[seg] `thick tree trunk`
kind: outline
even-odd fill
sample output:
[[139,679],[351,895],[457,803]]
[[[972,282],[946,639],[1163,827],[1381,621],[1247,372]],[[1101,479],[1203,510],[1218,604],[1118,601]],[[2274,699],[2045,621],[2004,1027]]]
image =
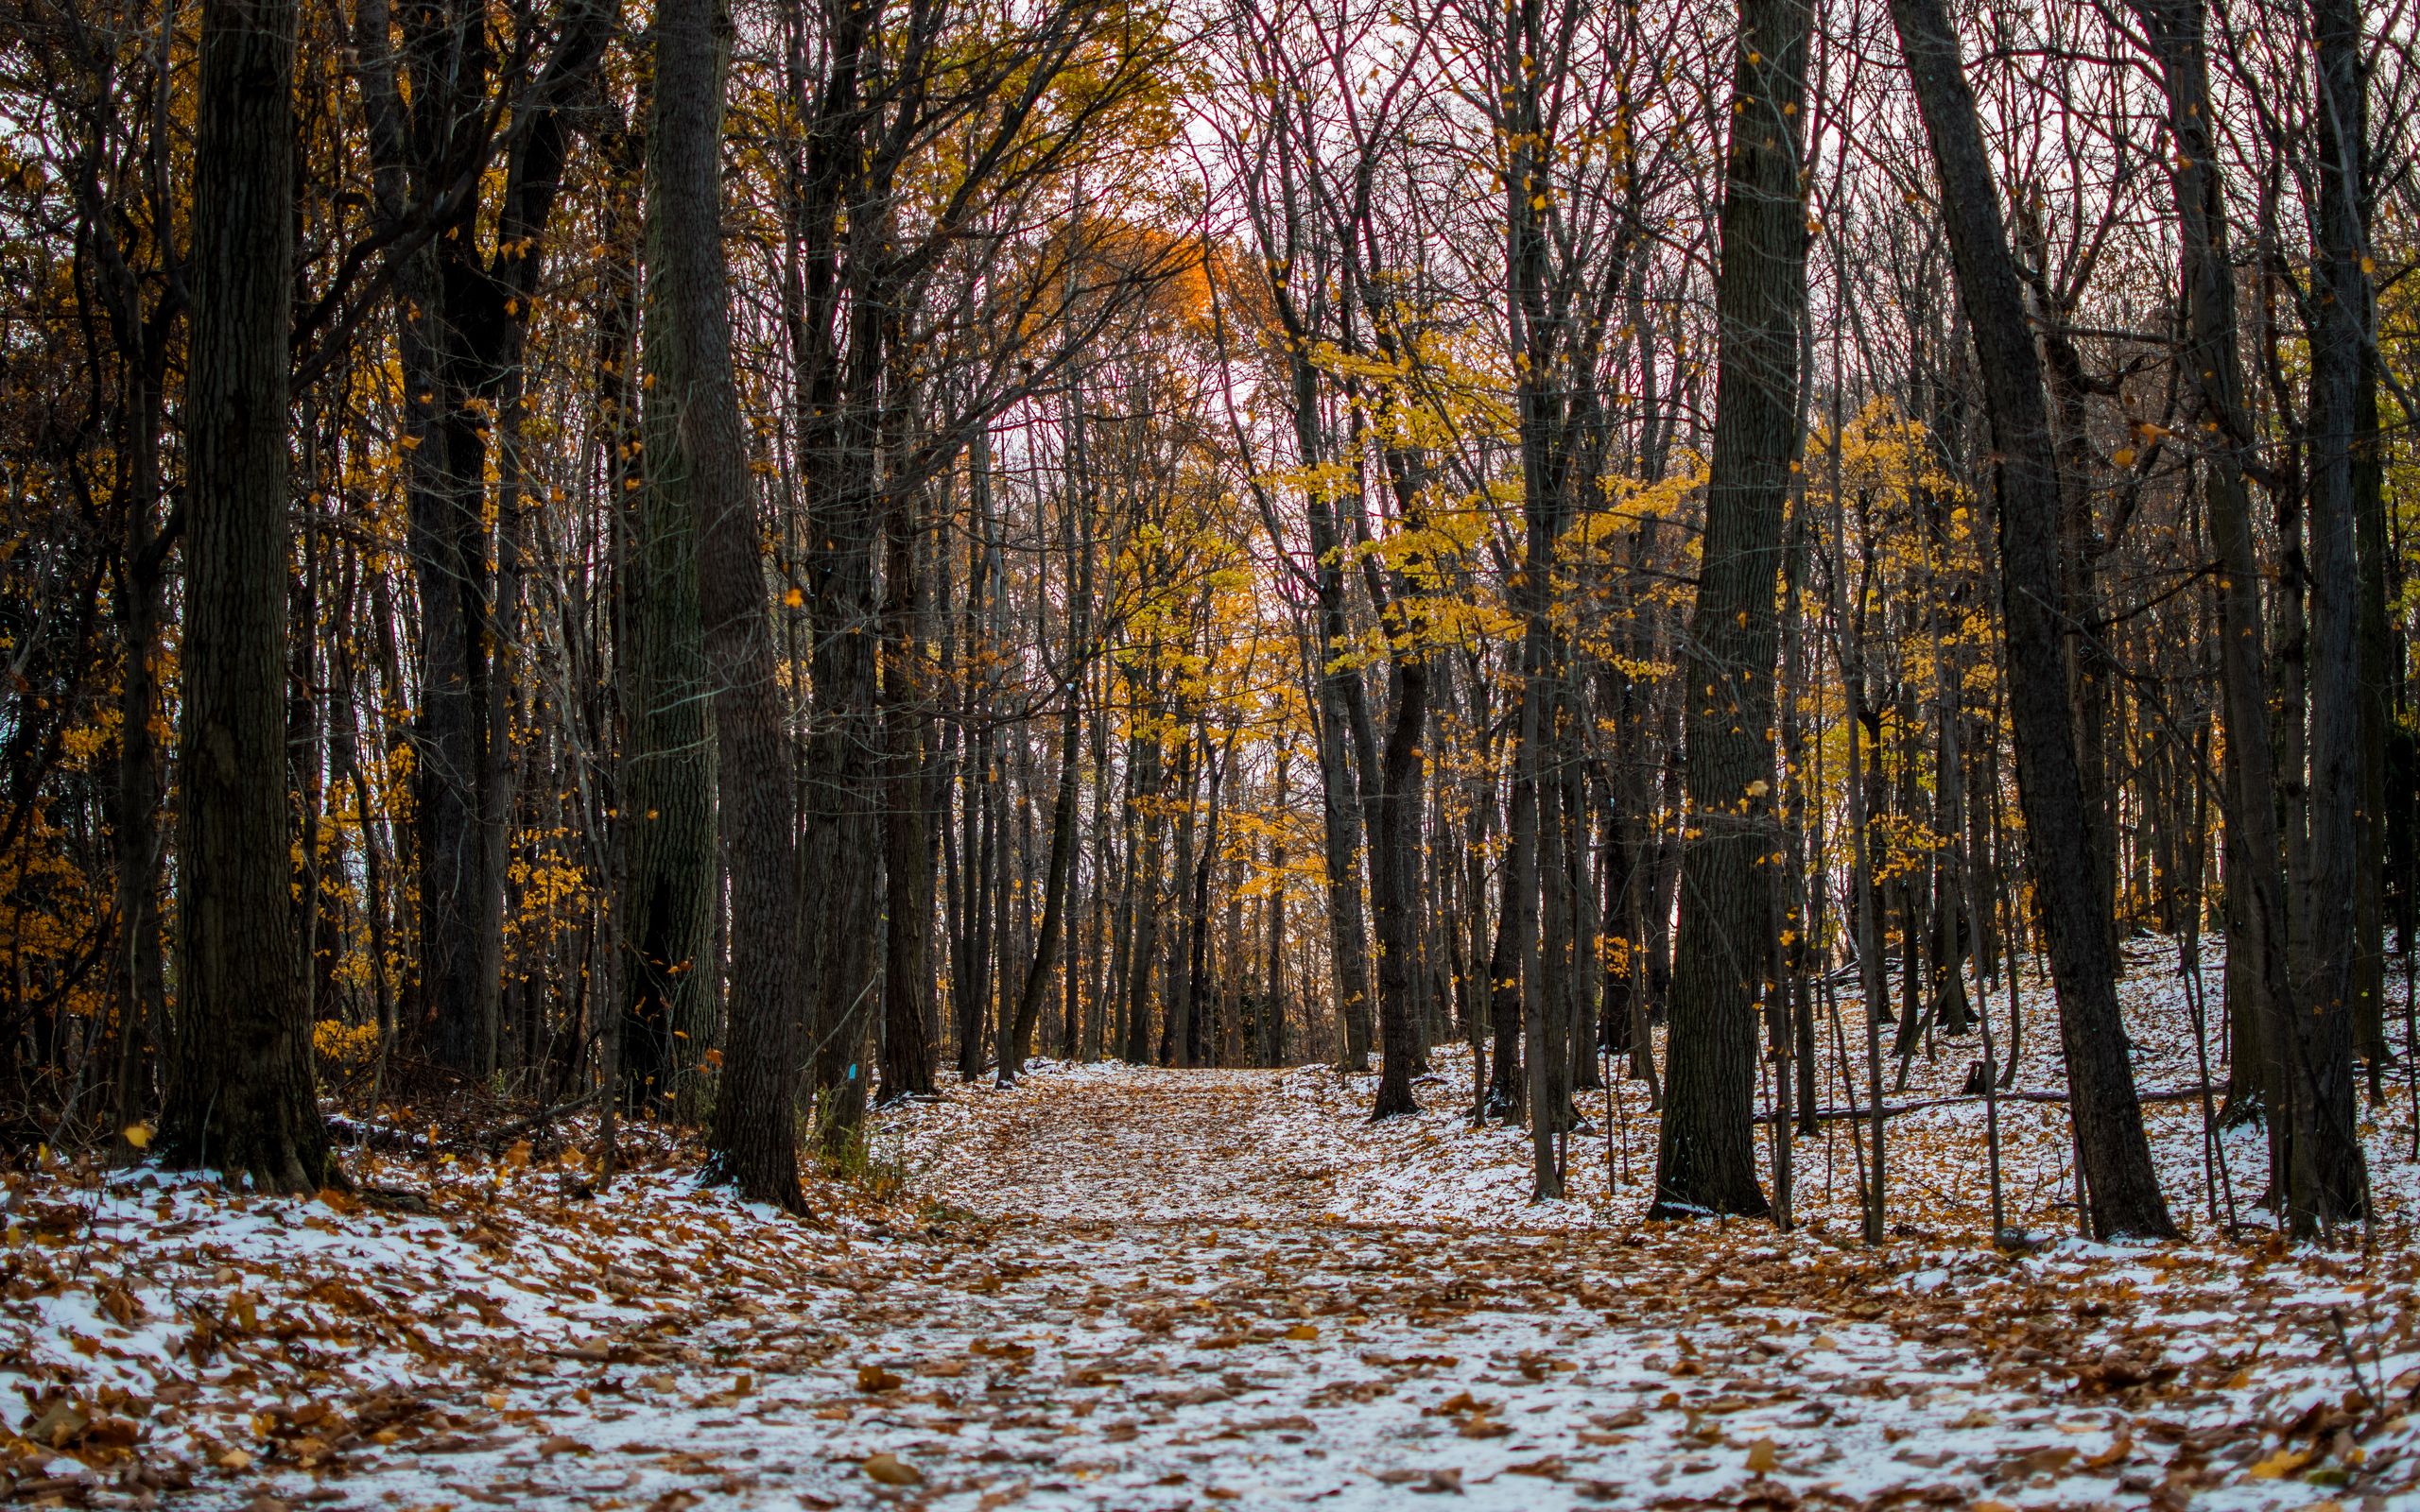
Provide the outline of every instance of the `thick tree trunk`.
[[2056,550],[2060,488],[2043,392],[2041,363],[2028,321],[1971,90],[1963,76],[1959,44],[1941,0],[1893,0],[1892,9],[1935,160],[1957,281],[1977,350],[1997,457],[1998,525],[2007,677],[2031,868],[2056,983],[2075,1123],[2096,1232],[2104,1236],[2170,1237],[2175,1229],[2160,1193],[2143,1128],[2118,1004],[2106,918],[2095,917],[2100,893],[2074,746],[2068,673],[2060,642],[2062,593]]
[[2357,981],[2362,716],[2355,442],[2369,291],[2361,235],[2361,166],[2367,119],[2359,0],[2318,0],[2311,9],[2315,47],[2319,198],[2308,409],[2310,576],[2308,838],[2295,911],[2296,1032],[2287,1049],[2293,1101],[2287,1211],[2294,1233],[2333,1237],[2336,1227],[2366,1213],[2367,1181],[2358,1131],[2353,1063]]
[[1654,1216],[1714,1212],[1761,1215],[1770,1210],[1757,1179],[1753,1130],[1757,1057],[1755,1007],[1772,973],[1775,868],[1782,852],[1771,780],[1774,771],[1774,675],[1785,507],[1798,438],[1799,327],[1806,304],[1805,209],[1800,188],[1801,115],[1813,9],[1806,0],[1748,0],[1737,43],[1726,192],[1720,215],[1717,406],[1699,591],[1685,663],[1688,813]]
[[201,22],[189,272],[192,306],[185,396],[189,512],[180,742],[179,1000],[160,1148],[172,1162],[218,1168],[268,1191],[304,1193],[341,1183],[316,1104],[310,1035],[293,921],[285,742],[288,477],[288,339],[293,255],[294,68],[298,11],[290,0],[207,0]]
[[[688,1103],[693,1073],[704,1053],[714,1013],[714,975],[708,962],[719,870],[714,801],[717,777],[698,577],[697,531],[689,491],[691,469],[674,403],[674,310],[659,286],[645,305],[644,362],[651,386],[639,432],[644,471],[617,584],[623,595],[617,663],[624,730],[618,786],[624,872],[617,904],[623,1029],[618,1057],[623,1107],[658,1115]],[[647,250],[647,265],[661,268],[671,250],[658,244]],[[648,231],[656,239],[681,232],[651,215]]]
[[[821,474],[810,490],[808,572],[815,629],[812,667],[816,719],[806,761],[806,895],[813,900],[811,1007],[817,1129],[827,1152],[855,1141],[869,1100],[865,1054],[876,1019],[874,950],[880,928],[879,874],[863,860],[879,848],[881,821],[876,801],[882,736],[876,693],[875,637],[861,631],[878,619],[873,566],[881,491],[869,400],[852,397],[844,421],[832,427],[820,450]],[[877,331],[852,329],[853,367],[862,373],[878,366],[865,347],[887,344]],[[866,327],[884,323],[868,313]]]
[[797,1173],[795,1035],[803,980],[798,962],[802,920],[791,747],[785,723],[746,437],[732,363],[728,264],[722,236],[721,128],[730,29],[716,0],[666,0],[656,10],[649,240],[660,252],[649,281],[666,306],[665,360],[653,398],[673,408],[695,525],[702,628],[717,746],[717,820],[731,875],[728,1038],[709,1143],[710,1172],[752,1198],[796,1210],[802,1200]]

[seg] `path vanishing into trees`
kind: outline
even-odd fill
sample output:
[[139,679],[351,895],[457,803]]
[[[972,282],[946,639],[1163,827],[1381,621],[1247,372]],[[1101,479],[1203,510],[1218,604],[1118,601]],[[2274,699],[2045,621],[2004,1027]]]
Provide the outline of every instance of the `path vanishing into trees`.
[[[2244,1474],[2264,1449],[2257,1413],[2221,1386],[2253,1353],[2249,1325],[2303,1275],[2074,1247],[2025,1261],[1902,1245],[1882,1260],[1759,1224],[1504,1228],[1343,1220],[1330,1211],[1352,1142],[1374,1137],[1330,1070],[1189,1072],[1102,1067],[1054,1071],[1010,1091],[964,1087],[881,1120],[882,1147],[902,1152],[922,1216],[865,1236],[783,1240],[789,1220],[769,1219],[662,1296],[655,1314],[555,1358],[477,1403],[357,1462],[341,1484],[347,1502],[631,1505],[1033,1507],[1399,1506],[1407,1490],[1459,1493],[1458,1506],[1971,1505],[1987,1496],[2143,1505],[2154,1486],[2223,1486],[2218,1505],[2289,1504],[2309,1488]],[[2272,1361],[2324,1359],[2316,1316]],[[1457,1146],[1439,1142],[1437,1179],[1451,1179]],[[2170,1328],[2180,1310],[2205,1320],[2190,1338]],[[2241,1313],[2244,1337],[2206,1323]]]
[[[1755,1222],[1641,1225],[1590,1198],[1532,1207],[1506,1194],[1528,1154],[1519,1131],[1467,1127],[1468,1064],[1446,1049],[1416,1088],[1430,1111],[1374,1126],[1362,1117],[1372,1078],[1335,1073],[1050,1066],[1013,1089],[961,1084],[876,1116],[874,1184],[811,1179],[804,1221],[696,1185],[693,1145],[632,1130],[630,1168],[599,1191],[576,1139],[501,1152],[354,1149],[358,1197],[265,1198],[139,1171],[58,1178],[10,1210],[41,1241],[17,1247],[0,1351],[43,1385],[1,1469],[7,1494],[94,1505],[442,1507],[1098,1509],[1400,1507],[1416,1491],[1462,1506],[2304,1506],[2317,1471],[2349,1506],[2410,1483],[2410,1425],[2348,1412],[2344,1342],[2390,1397],[2420,1379],[2408,1244],[2363,1258],[2201,1242],[2118,1249],[2065,1240],[2020,1259],[1948,1238],[1951,1221],[1876,1249]],[[2364,1459],[2308,1457],[2346,1427]],[[1923,1192],[1944,1186],[1919,1160],[1899,1168]]]

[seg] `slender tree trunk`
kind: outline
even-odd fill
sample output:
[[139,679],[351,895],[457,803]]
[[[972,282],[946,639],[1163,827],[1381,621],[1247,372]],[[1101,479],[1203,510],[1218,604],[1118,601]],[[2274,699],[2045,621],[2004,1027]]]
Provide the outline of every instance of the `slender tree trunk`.
[[2095,917],[2100,889],[2092,869],[2091,832],[2074,747],[2068,676],[2060,642],[2062,594],[2055,548],[2061,492],[2043,393],[2041,364],[2029,325],[1971,91],[1943,0],[1893,0],[1892,9],[1935,161],[1957,281],[1977,348],[1997,457],[1998,524],[2007,676],[2031,868],[2058,992],[2073,1113],[2098,1234],[2169,1237],[2175,1229],[2160,1193],[2141,1120],[2118,1005],[2106,919]]
[[1428,670],[1421,652],[1405,646],[1392,659],[1390,674],[1392,714],[1378,771],[1379,790],[1371,802],[1372,894],[1377,921],[1381,1077],[1371,1117],[1377,1120],[1419,1111],[1410,1084],[1420,1056],[1413,1016],[1420,957],[1418,885],[1421,861],[1420,824],[1423,809],[1423,764],[1421,748],[1426,709]]
[[[2202,0],[2137,0],[2162,72],[2177,163],[2172,174],[2188,321],[2182,365],[2193,377],[2201,418],[2217,435],[2204,465],[2204,499],[2221,572],[2217,598],[2221,678],[2226,725],[2226,898],[2229,930],[2225,982],[2230,1023],[2238,1026],[2228,1109],[2238,1118],[2256,1098],[2271,1104],[2273,1156],[2284,1155],[2291,1092],[2283,1083],[2280,1049],[2295,1017],[2287,954],[2288,930],[2259,569],[2242,462],[2256,437],[2246,402],[2238,341],[2234,267],[2227,249],[2223,185],[2216,160]],[[2272,1178],[2282,1192],[2286,1170],[2273,1159]]]
[[[1003,1055],[997,1073],[998,1085],[1009,1086],[1021,1074],[1063,937],[1077,844],[1080,718],[1080,679],[1070,679],[1059,739],[1060,767],[1053,805],[1050,844],[1045,882],[1045,902],[1034,950],[1018,1000],[1011,1032],[1003,1037]],[[1070,648],[1080,647],[1085,633],[1083,601],[1090,589],[1088,561],[1070,636]]]
[[915,490],[895,490],[885,513],[885,576],[882,607],[884,661],[881,670],[886,773],[882,825],[885,889],[883,1024],[879,1067],[881,1094],[886,1100],[935,1091],[932,1025],[936,1012],[932,953],[935,903],[928,841],[931,723],[922,674],[924,663],[920,580],[921,541]]
[[163,581],[170,541],[156,529],[159,435],[162,418],[158,379],[147,361],[130,365],[123,419],[128,445],[124,552],[117,595],[124,657],[119,688],[119,738],[112,841],[119,938],[115,967],[116,1049],[112,1125],[121,1131],[141,1123],[147,1099],[146,1045],[164,1050],[154,1037],[165,1022],[165,980],[160,903],[164,764],[152,723],[158,717]]

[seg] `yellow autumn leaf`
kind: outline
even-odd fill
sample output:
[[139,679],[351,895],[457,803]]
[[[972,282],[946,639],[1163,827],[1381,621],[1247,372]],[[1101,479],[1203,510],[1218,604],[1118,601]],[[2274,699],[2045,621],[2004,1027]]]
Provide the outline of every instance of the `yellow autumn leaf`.
[[2254,1479],[2277,1480],[2293,1473],[2308,1463],[2312,1456],[2309,1451],[2285,1447],[2281,1448],[2251,1466],[2248,1472]]
[[127,1126],[122,1132],[122,1137],[127,1144],[137,1150],[147,1149],[154,1135],[154,1126],[147,1123],[138,1123]]

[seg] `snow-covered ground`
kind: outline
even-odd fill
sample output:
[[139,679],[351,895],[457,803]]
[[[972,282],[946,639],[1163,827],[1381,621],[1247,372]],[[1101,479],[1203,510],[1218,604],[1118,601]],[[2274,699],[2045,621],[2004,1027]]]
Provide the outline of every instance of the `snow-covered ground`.
[[[787,1220],[696,1187],[684,1147],[663,1146],[605,1191],[546,1149],[441,1163],[354,1155],[358,1180],[424,1195],[429,1213],[240,1197],[189,1177],[44,1173],[10,1182],[0,1359],[26,1394],[0,1462],[17,1500],[184,1506],[548,1507],[1395,1507],[1419,1491],[1475,1506],[2420,1506],[2414,1174],[2403,1091],[2364,1117],[2381,1220],[2369,1251],[2290,1249],[2260,1229],[2257,1131],[2229,1142],[2242,1239],[2229,1244],[2206,1216],[2198,1103],[2154,1104],[2150,1120],[2171,1201],[2195,1236],[2171,1246],[2093,1246],[2072,1238],[2063,1108],[2003,1105],[2010,1214],[2048,1246],[2023,1259],[1986,1248],[1979,1103],[1892,1119],[1893,1243],[1858,1247],[1846,1126],[1797,1145],[1799,1231],[1743,1222],[1642,1225],[1655,1137],[1634,1083],[1624,1086],[1609,1179],[1602,1125],[1570,1145],[1571,1200],[1530,1205],[1525,1137],[1467,1125],[1468,1057],[1442,1048],[1420,1118],[1364,1124],[1370,1081],[1314,1067],[1278,1073],[1050,1066],[1011,1091],[968,1088],[883,1115],[876,1153],[907,1173],[907,1195],[883,1202],[821,1184],[813,1221]],[[2126,990],[2143,1088],[2181,1088],[2199,1080],[2172,964],[2145,950]],[[2058,1086],[2047,991],[2030,981],[2021,1090]],[[1975,1041],[1917,1061],[1897,1102],[1954,1093]]]

